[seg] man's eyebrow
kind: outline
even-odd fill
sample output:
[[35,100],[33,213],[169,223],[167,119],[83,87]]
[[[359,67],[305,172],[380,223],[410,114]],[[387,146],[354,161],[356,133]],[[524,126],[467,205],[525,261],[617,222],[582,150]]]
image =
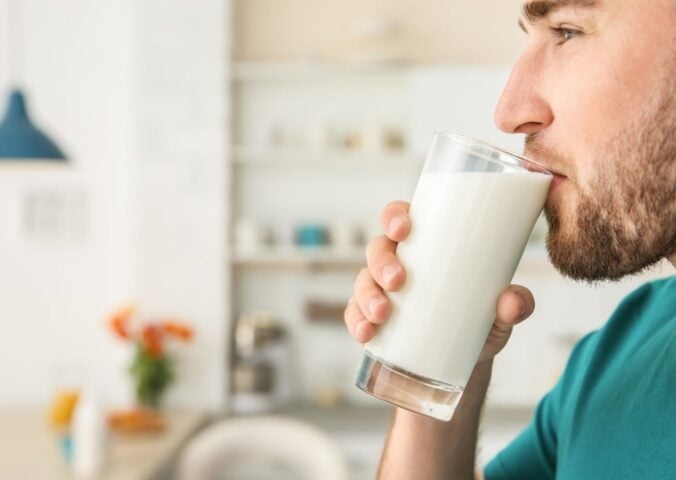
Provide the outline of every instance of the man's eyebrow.
[[[528,23],[532,24],[548,16],[557,10],[565,8],[584,8],[589,9],[598,6],[599,0],[534,0],[524,4],[522,8],[522,14]],[[519,26],[525,30],[522,20],[519,20]]]

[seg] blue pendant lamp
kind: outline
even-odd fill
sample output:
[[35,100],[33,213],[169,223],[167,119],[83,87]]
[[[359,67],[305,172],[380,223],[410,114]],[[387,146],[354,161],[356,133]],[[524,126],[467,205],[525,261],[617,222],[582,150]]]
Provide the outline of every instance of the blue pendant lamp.
[[0,162],[9,161],[23,161],[30,160],[63,162],[67,159],[61,149],[44,133],[31,122],[27,109],[25,95],[18,89],[13,89],[9,94],[6,112],[0,124]]
[[[10,162],[45,161],[66,163],[66,158],[62,150],[42,131],[33,124],[29,116],[25,96],[19,88],[12,88],[9,93],[6,110],[4,116],[0,122],[0,164]],[[8,21],[9,39],[14,45],[8,47],[8,52],[10,79],[13,74],[18,76],[20,71],[19,64],[23,59],[21,46],[22,34],[20,30],[23,18],[19,9],[22,3],[16,0],[8,2]]]

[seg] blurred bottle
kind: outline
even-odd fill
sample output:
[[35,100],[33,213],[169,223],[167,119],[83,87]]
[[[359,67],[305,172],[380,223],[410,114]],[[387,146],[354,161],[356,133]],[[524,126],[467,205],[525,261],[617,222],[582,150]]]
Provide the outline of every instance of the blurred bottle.
[[85,390],[77,404],[73,418],[72,429],[73,452],[72,465],[75,476],[79,478],[90,478],[99,474],[102,470],[105,462],[107,431],[105,414],[95,395],[90,391]]
[[75,359],[62,359],[53,363],[50,367],[50,386],[53,393],[50,402],[47,413],[48,421],[51,427],[58,433],[65,435],[69,434],[72,418],[77,404],[82,383],[83,372]]
[[352,222],[341,220],[335,220],[329,224],[328,228],[329,232],[330,243],[334,250],[341,251],[353,251],[363,240],[363,234],[358,226]]
[[296,227],[295,240],[296,245],[302,248],[315,248],[324,246],[329,243],[329,236],[327,227],[322,224],[315,224],[309,223],[307,224],[301,224]]
[[269,230],[264,226],[252,219],[243,218],[236,221],[234,233],[235,244],[238,251],[250,253],[259,251],[270,246],[271,240],[271,235]]
[[48,414],[50,425],[56,430],[60,432],[67,432],[70,426],[74,410],[75,410],[79,395],[77,390],[71,389],[64,389],[60,390],[57,390],[52,400]]

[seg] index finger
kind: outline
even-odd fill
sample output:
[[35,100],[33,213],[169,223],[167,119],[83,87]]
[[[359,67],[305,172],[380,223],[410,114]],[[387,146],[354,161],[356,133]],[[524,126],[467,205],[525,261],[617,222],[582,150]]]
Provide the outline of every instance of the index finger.
[[381,224],[387,237],[396,242],[404,240],[410,231],[410,218],[408,214],[410,203],[403,201],[393,201],[384,208],[381,214]]

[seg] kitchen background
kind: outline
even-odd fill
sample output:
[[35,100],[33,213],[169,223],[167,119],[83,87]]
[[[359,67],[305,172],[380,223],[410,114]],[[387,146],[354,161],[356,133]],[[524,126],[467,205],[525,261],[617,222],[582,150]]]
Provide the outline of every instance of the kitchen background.
[[[272,433],[276,424],[264,414],[288,415],[320,430],[354,479],[373,478],[391,411],[351,385],[362,348],[347,335],[341,312],[350,295],[355,274],[364,262],[364,242],[379,232],[378,212],[392,199],[410,199],[432,131],[447,128],[519,150],[522,139],[501,134],[491,122],[494,104],[525,39],[516,26],[520,1],[387,1],[153,0],[105,2],[38,0],[1,0],[0,5],[0,86],[5,93],[18,83],[25,91],[32,119],[62,147],[69,162],[39,162],[0,159],[0,416],[15,427],[0,432],[0,475],[4,478],[69,478],[71,470],[58,452],[57,442],[65,433],[50,430],[45,414],[64,388],[95,391],[105,410],[130,407],[135,401],[133,381],[127,370],[134,350],[111,336],[105,318],[130,301],[148,318],[181,318],[192,327],[192,342],[172,349],[177,378],[163,399],[163,432],[113,436],[101,478],[156,478],[173,475],[180,447],[201,445],[189,439],[196,429],[238,425],[235,420],[270,421],[245,430]],[[539,305],[531,319],[515,331],[507,349],[498,357],[482,430],[480,462],[486,461],[525,425],[538,399],[553,385],[576,338],[603,323],[621,298],[646,279],[671,274],[665,264],[650,273],[615,284],[590,286],[565,280],[549,265],[542,243],[547,227],[540,221],[514,280],[532,289]],[[268,456],[262,442],[251,450],[247,470],[227,464],[228,478],[298,478],[260,460]]]

